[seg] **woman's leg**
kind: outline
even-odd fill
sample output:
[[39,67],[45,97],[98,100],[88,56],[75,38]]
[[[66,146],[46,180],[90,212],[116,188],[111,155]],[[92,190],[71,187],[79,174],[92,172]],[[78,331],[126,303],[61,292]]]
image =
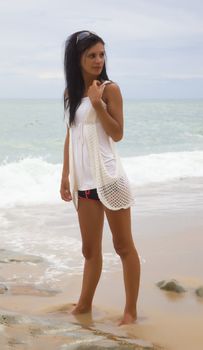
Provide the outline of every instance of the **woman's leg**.
[[79,199],[78,215],[82,239],[82,250],[85,260],[84,266],[82,288],[80,297],[78,302],[72,312],[74,314],[84,313],[91,311],[91,307],[94,294],[101,274],[102,266],[102,250],[101,246],[102,236],[104,217],[104,210],[103,206],[100,201],[93,200],[87,199]]
[[137,317],[137,311],[136,307],[138,295],[140,278],[140,263],[138,255],[133,241],[131,229],[131,218],[130,209],[122,209],[117,211],[113,211],[106,208],[105,207],[105,211],[107,218],[113,237],[113,241],[116,252],[118,253],[121,259],[123,267],[124,282],[125,286],[126,299],[126,303],[122,320],[121,320],[120,324],[124,324],[131,323],[135,321]]

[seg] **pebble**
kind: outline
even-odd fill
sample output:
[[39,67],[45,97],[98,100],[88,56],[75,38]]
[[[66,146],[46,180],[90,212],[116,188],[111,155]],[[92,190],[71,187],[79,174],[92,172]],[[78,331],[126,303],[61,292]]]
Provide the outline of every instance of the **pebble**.
[[0,284],[0,294],[4,294],[8,291],[8,287],[4,284]]
[[170,291],[178,293],[182,293],[187,291],[174,279],[170,280],[163,280],[159,282],[156,284],[159,288],[163,290]]
[[195,291],[196,295],[202,298],[203,298],[203,286],[198,287]]

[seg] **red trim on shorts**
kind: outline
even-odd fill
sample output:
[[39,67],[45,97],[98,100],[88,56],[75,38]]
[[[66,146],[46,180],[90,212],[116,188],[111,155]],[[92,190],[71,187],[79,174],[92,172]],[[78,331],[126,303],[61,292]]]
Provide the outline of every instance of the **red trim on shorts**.
[[87,200],[85,199],[96,201],[100,201],[97,199],[91,198],[85,197],[87,198],[78,196],[78,199],[80,199]]
[[85,193],[86,199],[91,199],[89,198],[90,192],[90,190],[85,190]]

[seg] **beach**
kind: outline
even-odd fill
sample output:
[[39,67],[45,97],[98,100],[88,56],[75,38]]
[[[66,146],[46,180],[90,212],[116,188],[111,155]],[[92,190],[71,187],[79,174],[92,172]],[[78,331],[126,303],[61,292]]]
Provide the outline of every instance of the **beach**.
[[[7,209],[1,211],[1,232],[0,269],[1,284],[8,288],[0,294],[1,336],[1,350],[14,349],[43,349],[45,345],[50,349],[144,349],[201,350],[203,341],[202,329],[203,313],[203,298],[196,295],[195,290],[203,284],[202,269],[203,195],[201,179],[183,179],[170,184],[145,186],[136,190],[136,205],[132,209],[132,224],[135,243],[139,253],[141,264],[141,284],[138,303],[138,319],[135,324],[118,327],[118,321],[122,314],[124,303],[124,290],[120,260],[114,251],[107,222],[104,227],[103,248],[104,263],[102,276],[95,295],[92,315],[88,314],[76,318],[70,314],[71,307],[78,299],[81,283],[83,259],[76,241],[80,241],[80,236],[76,213],[72,204],[63,203],[52,205],[15,206],[15,210]],[[187,292],[179,293],[161,290],[156,285],[158,281],[176,279]]]
[[[203,70],[202,66],[203,36],[203,1],[86,1],[0,1],[1,44],[0,89],[0,350],[203,350]],[[94,258],[100,247],[100,240],[94,238],[96,223],[93,211],[81,212],[81,226],[89,236],[83,248],[77,212],[73,203],[62,201],[64,178],[69,175],[71,189],[74,174],[75,190],[96,190],[104,196],[115,199],[115,205],[119,205],[117,189],[120,194],[127,182],[120,169],[120,163],[129,182],[134,203],[131,208],[132,235],[140,261],[141,273],[135,323],[122,325],[131,318],[127,311],[133,308],[132,293],[137,293],[138,263],[134,271],[132,264],[138,256],[120,246],[125,241],[130,244],[117,220],[118,215],[109,216],[114,233],[114,243],[122,255],[123,264],[113,245],[112,235],[105,214],[102,241],[102,273],[93,299],[92,312],[73,316],[83,286],[83,296],[91,290],[97,275],[88,285],[91,264],[86,263],[86,282],[82,284],[84,261],[82,250],[91,256],[90,240],[96,244]],[[68,140],[73,142],[72,162],[68,160]],[[95,262],[100,261],[100,255],[94,260],[95,274],[100,272]],[[100,177],[98,165],[105,166]],[[103,90],[102,86],[106,81],[112,83]],[[86,222],[95,224],[86,231]],[[72,130],[71,137],[66,137],[69,126]],[[127,215],[121,215],[120,219],[127,223]],[[116,180],[116,186],[112,186],[111,177]],[[128,301],[125,310],[125,293]]]
[[203,217],[203,135],[202,125],[203,100],[125,100],[125,137],[117,146],[124,168],[132,186],[135,202],[131,210],[133,237],[139,254],[141,265],[141,282],[138,303],[138,318],[135,324],[118,327],[118,322],[122,315],[125,302],[124,286],[120,259],[114,250],[110,231],[106,220],[104,225],[103,240],[103,270],[95,295],[92,314],[82,315],[76,318],[71,314],[71,310],[78,299],[82,282],[83,262],[80,233],[76,212],[72,203],[66,203],[61,200],[59,191],[62,167],[63,145],[66,129],[63,117],[63,103],[58,100],[0,100],[0,102],[0,273],[0,350],[44,350],[45,345],[49,350],[100,350],[104,349],[137,350],[149,349],[190,350],[202,350],[203,300],[202,296],[203,277],[202,273],[203,259],[202,251]]

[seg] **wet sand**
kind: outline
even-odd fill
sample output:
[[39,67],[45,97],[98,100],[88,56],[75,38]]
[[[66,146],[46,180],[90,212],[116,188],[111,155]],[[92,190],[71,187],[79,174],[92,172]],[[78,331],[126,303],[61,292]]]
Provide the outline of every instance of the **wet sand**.
[[[150,209],[148,213],[134,208],[132,221],[135,241],[141,260],[141,284],[138,305],[138,319],[136,324],[118,327],[117,323],[122,314],[124,303],[124,291],[121,268],[103,273],[95,295],[93,313],[76,318],[70,314],[72,304],[76,302],[79,296],[81,281],[81,274],[72,275],[64,273],[56,282],[51,284],[35,285],[34,281],[38,280],[46,267],[46,262],[33,263],[26,261],[20,261],[0,262],[0,270],[1,284],[8,285],[8,290],[0,295],[0,340],[1,350],[7,350],[11,348],[17,350],[40,350],[46,347],[53,350],[76,349],[151,349],[159,349],[159,345],[165,349],[178,350],[202,350],[203,338],[202,330],[203,318],[203,298],[198,297],[195,293],[196,288],[203,285],[202,267],[203,263],[202,246],[203,220],[201,208],[180,207],[166,208],[161,211]],[[182,294],[160,290],[156,285],[157,281],[175,279],[187,290]],[[110,234],[108,231],[104,237],[103,249],[113,250]],[[27,277],[27,283],[20,282],[20,276]],[[6,319],[6,315],[13,315],[15,319]],[[28,278],[32,273],[32,280]],[[105,225],[105,231],[109,230]],[[13,279],[16,273],[17,279]]]

